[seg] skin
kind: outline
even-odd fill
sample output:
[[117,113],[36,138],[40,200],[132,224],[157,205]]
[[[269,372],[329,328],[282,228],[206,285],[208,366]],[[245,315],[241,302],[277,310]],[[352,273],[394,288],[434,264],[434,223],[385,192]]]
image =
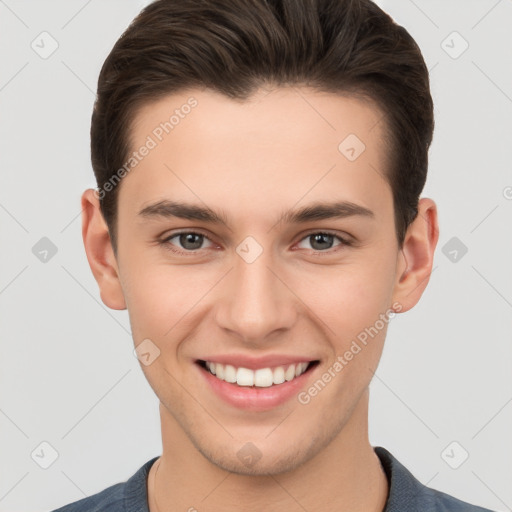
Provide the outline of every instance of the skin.
[[[163,448],[156,480],[154,463],[148,479],[150,512],[196,509],[202,511],[283,511],[383,511],[388,492],[388,482],[368,438],[368,386],[382,354],[387,325],[305,406],[294,398],[264,413],[241,410],[225,403],[199,377],[194,361],[204,355],[227,353],[258,355],[273,353],[299,354],[320,361],[315,380],[349,349],[353,340],[388,310],[407,311],[417,303],[428,283],[439,233],[436,203],[427,197],[419,200],[419,214],[408,229],[403,247],[397,247],[391,188],[384,178],[386,150],[382,137],[385,127],[380,110],[373,103],[303,88],[280,87],[270,90],[260,90],[246,102],[236,102],[212,91],[195,89],[170,96],[142,107],[135,120],[132,133],[133,148],[139,148],[158,125],[192,96],[199,103],[120,183],[118,211],[118,249],[116,258],[93,189],[83,192],[83,237],[88,260],[105,304],[112,309],[128,309],[135,346],[148,338],[160,349],[160,356],[142,370],[159,399]],[[283,211],[319,201],[348,200],[373,210],[374,218],[359,216],[314,221],[301,225],[276,223]],[[227,215],[227,226],[173,218],[143,218],[137,213],[148,204],[164,199],[188,201]],[[365,143],[367,149],[352,163],[338,149],[338,144],[351,132]],[[189,254],[178,255],[157,243],[182,228],[207,235],[195,245],[172,238],[166,244]],[[238,255],[235,248],[249,235],[264,249],[260,256],[250,264]],[[236,454],[249,441],[262,453],[260,461],[248,468]],[[317,245],[311,235],[326,229],[354,241],[352,246],[341,245],[337,237]],[[314,382],[311,374],[305,390]]]

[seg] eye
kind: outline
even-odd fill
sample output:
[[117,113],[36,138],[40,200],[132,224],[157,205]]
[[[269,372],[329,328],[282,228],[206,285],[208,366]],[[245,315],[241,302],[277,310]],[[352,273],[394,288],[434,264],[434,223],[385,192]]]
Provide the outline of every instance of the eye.
[[336,234],[322,231],[323,232],[316,232],[310,233],[299,242],[301,243],[304,241],[310,241],[313,251],[327,252],[331,253],[335,251],[329,251],[333,246],[334,239],[337,239],[341,242],[337,244],[333,247],[342,246],[350,246],[352,242]]
[[[209,241],[211,247],[213,243],[205,234],[193,231],[182,231],[171,235],[159,241],[160,245],[174,253],[181,255],[192,255],[208,247],[202,247],[204,241]],[[352,242],[334,233],[322,231],[323,232],[313,232],[308,234],[298,243],[300,244],[309,240],[313,251],[331,254],[338,250],[328,250],[333,247],[344,246],[350,246]],[[335,239],[340,242],[333,246]],[[173,238],[178,240],[172,243]]]
[[[185,231],[183,232],[176,233],[160,241],[159,243],[170,251],[180,254],[194,253],[203,248],[201,246],[205,239],[212,243],[206,235],[198,232]],[[175,244],[170,241],[176,238],[180,245],[184,250],[175,249]]]

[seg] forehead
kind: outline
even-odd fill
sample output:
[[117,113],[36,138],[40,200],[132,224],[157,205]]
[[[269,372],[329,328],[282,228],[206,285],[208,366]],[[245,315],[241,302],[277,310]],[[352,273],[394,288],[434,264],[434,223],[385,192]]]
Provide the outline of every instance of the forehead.
[[293,206],[300,201],[336,199],[356,200],[363,205],[373,209],[386,208],[391,197],[389,186],[385,179],[387,151],[383,138],[385,126],[382,113],[375,103],[352,97],[300,88],[283,88],[260,90],[246,101],[234,100],[209,90],[190,90],[171,95],[145,105],[138,111],[131,128],[131,149],[137,152],[145,146],[150,148],[124,179],[121,195],[134,210],[152,201],[165,198],[199,200],[228,211],[230,205],[243,215],[260,214],[275,205],[280,209],[285,205]]

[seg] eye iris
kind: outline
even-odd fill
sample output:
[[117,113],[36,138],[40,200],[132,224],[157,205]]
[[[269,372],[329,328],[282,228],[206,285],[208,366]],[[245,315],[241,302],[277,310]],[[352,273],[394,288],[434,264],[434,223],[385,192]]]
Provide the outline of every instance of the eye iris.
[[327,244],[330,245],[332,244],[333,235],[332,235],[325,233],[320,233],[312,235],[309,237],[313,240],[312,247],[315,249],[323,249],[327,248],[325,246],[315,247],[315,242],[316,244],[319,240],[321,245],[323,240],[325,244],[325,242],[326,237],[328,239]]
[[[185,248],[190,250],[199,249],[201,246],[203,235],[194,233],[183,233],[185,234],[180,234],[179,243]],[[199,239],[194,244],[193,239],[195,238]],[[193,246],[191,247],[186,244],[190,242]]]

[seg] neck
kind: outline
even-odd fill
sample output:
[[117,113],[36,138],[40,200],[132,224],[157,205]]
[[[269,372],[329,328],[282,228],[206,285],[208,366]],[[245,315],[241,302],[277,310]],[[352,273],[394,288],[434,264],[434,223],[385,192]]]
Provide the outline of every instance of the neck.
[[151,468],[148,478],[148,497],[150,512],[167,512],[208,509],[228,512],[240,510],[242,502],[244,511],[253,512],[267,509],[270,503],[278,510],[306,510],[313,512],[333,509],[343,512],[383,512],[388,493],[388,481],[379,460],[368,440],[368,389],[361,397],[348,421],[342,426],[337,436],[319,452],[303,464],[288,472],[256,476],[231,473],[210,462],[192,443],[181,427],[160,403],[163,448],[163,454]]

